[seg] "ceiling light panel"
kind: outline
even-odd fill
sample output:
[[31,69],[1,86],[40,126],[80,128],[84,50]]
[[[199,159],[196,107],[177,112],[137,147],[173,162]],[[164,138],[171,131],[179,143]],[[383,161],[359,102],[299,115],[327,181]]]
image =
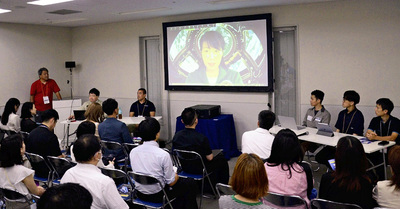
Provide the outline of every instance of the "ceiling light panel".
[[43,6],[56,4],[61,3],[73,1],[74,0],[39,0],[35,1],[27,2],[29,4],[38,5]]

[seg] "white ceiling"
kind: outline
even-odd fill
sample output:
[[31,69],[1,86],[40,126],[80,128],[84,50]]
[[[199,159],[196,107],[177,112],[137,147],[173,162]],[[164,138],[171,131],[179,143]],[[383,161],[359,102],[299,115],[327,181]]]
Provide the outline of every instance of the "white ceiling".
[[[167,16],[203,12],[254,7],[309,3],[331,1],[333,0],[216,0],[123,0],[77,0],[69,2],[46,6],[39,6],[26,3],[33,0],[0,0],[0,8],[13,10],[12,12],[0,14],[0,22],[33,24],[69,27],[73,27],[115,22],[144,19]],[[49,13],[57,10],[71,10],[80,11],[80,13],[62,15],[58,14],[51,14]],[[128,13],[123,15],[120,13]]]

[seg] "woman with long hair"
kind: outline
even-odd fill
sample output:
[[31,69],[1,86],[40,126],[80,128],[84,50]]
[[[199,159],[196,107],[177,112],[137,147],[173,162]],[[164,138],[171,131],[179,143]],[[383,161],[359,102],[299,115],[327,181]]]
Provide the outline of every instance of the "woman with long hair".
[[[25,145],[22,138],[21,134],[16,134],[9,136],[2,140],[0,150],[0,187],[15,191],[15,190],[25,195],[34,194],[39,196],[42,195],[45,190],[40,186],[36,186],[33,177],[34,171],[22,165],[22,157],[25,152]],[[21,204],[15,202],[11,203],[6,202],[7,207],[14,208],[20,208]],[[30,208],[25,202],[26,208]]]
[[255,154],[250,154],[244,153],[240,155],[236,163],[231,179],[230,184],[237,195],[225,195],[220,197],[219,202],[219,208],[221,209],[230,208],[228,209],[257,208],[271,208],[268,206],[263,204],[261,198],[266,195],[267,195],[269,182],[268,179],[267,174],[263,165],[263,161]]
[[379,206],[385,208],[391,208],[395,209],[400,208],[400,145],[396,145],[391,148],[388,155],[388,159],[392,176],[390,180],[379,181],[373,191],[373,195],[374,199],[378,202]]
[[321,179],[319,194],[319,198],[338,202],[356,204],[364,208],[373,208],[377,206],[376,202],[372,197],[372,190],[373,188],[372,183],[366,172],[367,166],[367,159],[361,142],[356,138],[352,136],[347,136],[340,138],[337,144],[337,148],[335,154],[335,171],[324,174]]
[[99,136],[98,131],[98,124],[104,121],[104,113],[100,104],[96,103],[91,103],[93,104],[90,104],[85,112],[84,117],[85,115],[86,120],[92,122],[96,125],[96,129],[95,134],[97,136]]
[[7,130],[17,133],[21,130],[20,125],[20,120],[18,115],[16,115],[16,113],[18,110],[20,105],[20,101],[16,98],[10,98],[7,102],[4,109],[1,119],[1,128]]
[[302,197],[309,205],[310,201],[308,197],[313,187],[313,181],[312,174],[309,181],[305,170],[305,166],[309,170],[309,166],[302,164],[304,154],[297,136],[294,132],[289,129],[283,129],[278,132],[274,139],[271,150],[271,154],[264,165],[267,172],[270,184],[270,192],[288,195],[296,195]]
[[36,109],[35,105],[31,102],[25,102],[22,107],[21,110],[21,131],[23,131],[29,133],[38,126],[37,123],[32,120],[32,118],[35,114],[36,116]]

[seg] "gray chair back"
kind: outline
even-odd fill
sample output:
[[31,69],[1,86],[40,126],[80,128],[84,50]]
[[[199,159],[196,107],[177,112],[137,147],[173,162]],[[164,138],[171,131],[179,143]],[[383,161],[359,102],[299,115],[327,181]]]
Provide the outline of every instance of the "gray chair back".
[[312,208],[315,209],[338,209],[336,208],[345,209],[362,209],[361,207],[355,204],[343,203],[332,201],[321,199],[313,199],[311,202]]
[[299,196],[293,195],[286,195],[277,193],[270,192],[269,191],[267,195],[262,198],[269,203],[268,205],[275,207],[283,208],[300,207],[304,208],[308,208],[307,203],[304,199]]

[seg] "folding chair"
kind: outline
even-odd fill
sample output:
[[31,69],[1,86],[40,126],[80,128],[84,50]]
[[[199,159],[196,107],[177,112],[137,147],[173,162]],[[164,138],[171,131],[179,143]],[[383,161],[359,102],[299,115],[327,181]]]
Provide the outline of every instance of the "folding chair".
[[124,143],[122,144],[128,156],[129,156],[130,153],[132,149],[137,148],[135,147],[139,146],[139,144],[129,143]]
[[267,201],[267,205],[274,207],[283,208],[292,208],[294,207],[299,208],[303,207],[307,209],[308,207],[307,203],[304,199],[299,196],[293,195],[287,195],[270,192],[269,191],[267,195],[263,197],[264,203]]
[[30,207],[31,204],[34,204],[41,198],[37,196],[32,194],[25,195],[20,193],[20,192],[4,188],[0,188],[0,191],[3,195],[6,205],[10,205],[10,208],[20,208]]
[[129,200],[131,195],[130,195],[132,190],[131,186],[127,183],[129,183],[127,174],[123,171],[118,169],[102,168],[100,168],[102,173],[107,176],[108,176],[113,179],[119,192],[121,196],[124,200]]
[[162,203],[159,203],[144,201],[138,198],[133,198],[133,203],[139,205],[152,208],[163,208],[167,205],[169,205],[171,209],[173,209],[171,202],[175,199],[169,199],[165,190],[160,181],[156,178],[152,176],[141,174],[140,174],[133,172],[128,172],[129,181],[131,184],[132,188],[135,188],[135,182],[137,182],[143,185],[148,185],[157,184],[161,187],[164,194]]
[[[101,142],[102,148],[103,158],[106,158],[113,157],[118,154],[121,151],[121,149],[124,154],[124,158],[116,161],[116,164],[121,167],[125,167],[124,168],[125,173],[127,170],[128,158],[128,154],[127,154],[125,149],[124,148],[120,143],[111,141],[106,141],[102,140]],[[111,156],[106,156],[109,155]],[[108,160],[110,160],[109,158]]]
[[221,183],[217,183],[216,186],[216,191],[218,195],[219,198],[222,195],[235,195],[237,194],[232,188],[230,185],[223,184]]
[[201,156],[197,153],[198,152],[175,149],[174,152],[175,152],[180,165],[182,166],[182,161],[190,162],[194,164],[197,164],[201,166],[202,172],[201,174],[197,174],[189,173],[184,171],[184,168],[178,168],[179,172],[178,173],[179,177],[186,178],[192,178],[195,180],[201,180],[201,196],[200,201],[199,208],[201,208],[204,191],[204,179],[206,178],[209,183],[210,186],[215,197],[217,197],[217,194],[211,181],[210,176],[211,173],[207,172],[205,165]]
[[362,209],[361,207],[355,204],[343,203],[332,201],[321,199],[314,199],[311,201],[311,205],[313,209],[336,209],[338,208],[343,209]]
[[31,165],[33,170],[35,171],[34,180],[40,182],[41,182],[48,186],[51,186],[51,179],[52,175],[51,168],[48,164],[43,157],[37,154],[25,152],[25,154],[29,161]]
[[50,165],[52,171],[51,182],[55,184],[60,184],[60,180],[67,170],[75,166],[76,164],[69,161],[64,158],[62,158],[51,156],[47,156],[48,161]]

